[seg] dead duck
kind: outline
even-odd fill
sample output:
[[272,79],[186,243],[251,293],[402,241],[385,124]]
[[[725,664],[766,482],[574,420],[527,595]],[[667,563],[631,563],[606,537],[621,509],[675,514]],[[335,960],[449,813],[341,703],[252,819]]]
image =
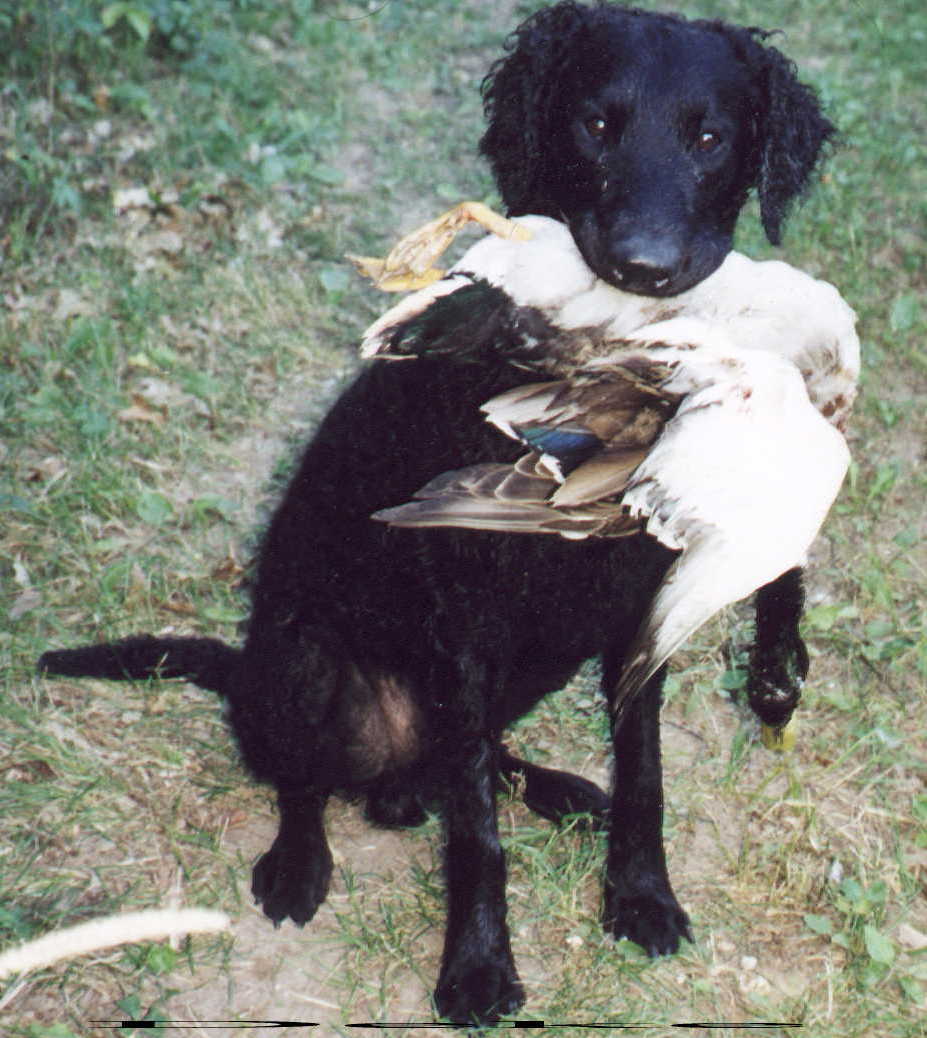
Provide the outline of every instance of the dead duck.
[[[481,338],[474,334],[493,312],[506,312],[509,321],[522,321],[523,337],[518,345],[506,340],[512,363],[526,363],[524,348],[533,337],[536,347],[528,364],[555,373],[573,370],[596,354],[612,351],[614,342],[647,326],[679,316],[698,318],[721,329],[741,350],[765,350],[791,361],[803,377],[811,404],[843,431],[856,394],[860,360],[854,313],[833,286],[779,260],[755,261],[733,250],[714,273],[688,291],[673,297],[655,298],[625,292],[597,278],[584,262],[566,225],[546,217],[487,218],[481,205],[465,203],[403,239],[384,261],[354,259],[359,264],[388,265],[389,275],[381,282],[389,291],[408,284],[425,286],[402,298],[367,329],[360,347],[362,357],[395,357],[449,348],[458,353],[481,348]],[[450,242],[449,227],[455,232],[472,220],[493,231],[470,248],[446,274],[431,266]],[[569,342],[559,337],[560,332],[582,332]],[[548,326],[539,330],[540,317]]]
[[582,260],[566,227],[544,217],[523,217],[513,222],[531,233],[531,238],[489,235],[470,249],[448,274],[402,300],[371,327],[363,340],[364,355],[400,359],[427,352],[495,350],[509,363],[553,376],[509,391],[483,405],[487,420],[526,449],[514,464],[482,465],[440,474],[405,504],[376,513],[374,519],[405,527],[451,526],[577,538],[625,536],[643,530],[680,554],[655,596],[629,653],[616,696],[616,711],[712,615],[803,562],[839,490],[850,460],[843,432],[855,393],[860,360],[853,313],[833,287],[778,261],[757,263],[733,252],[712,276],[679,297],[656,299],[622,292],[596,278]]

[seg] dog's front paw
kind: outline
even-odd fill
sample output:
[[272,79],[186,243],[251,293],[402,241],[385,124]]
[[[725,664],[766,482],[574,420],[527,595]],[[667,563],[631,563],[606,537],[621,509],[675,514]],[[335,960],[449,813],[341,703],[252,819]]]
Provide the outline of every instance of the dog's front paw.
[[747,688],[748,702],[752,711],[763,724],[772,727],[785,727],[799,702],[803,684],[802,679],[793,674],[767,670],[756,667],[748,671]]
[[313,849],[312,854],[283,845],[278,838],[269,850],[255,864],[252,874],[252,893],[266,915],[277,925],[288,916],[300,927],[310,920],[326,897],[332,872],[333,862],[327,846]]
[[651,957],[672,954],[678,951],[681,937],[693,941],[688,917],[669,888],[646,890],[619,889],[616,885],[606,882],[603,924],[606,931],[617,939],[626,938],[641,946]]
[[809,667],[809,656],[804,643],[796,634],[793,640],[777,642],[774,647],[754,647],[751,653],[747,676],[746,690],[749,704],[753,712],[763,724],[774,727],[782,727],[788,722],[800,699],[804,683]]
[[494,1024],[502,1017],[518,1010],[524,1004],[524,992],[513,962],[509,955],[506,962],[454,963],[444,967],[435,992],[435,1002],[439,1016],[455,1024],[476,1026]]

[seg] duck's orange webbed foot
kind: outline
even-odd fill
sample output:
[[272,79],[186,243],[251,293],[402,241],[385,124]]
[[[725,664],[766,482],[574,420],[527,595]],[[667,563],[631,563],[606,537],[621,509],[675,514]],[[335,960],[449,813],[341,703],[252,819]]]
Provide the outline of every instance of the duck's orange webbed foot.
[[380,290],[388,292],[408,292],[423,288],[444,276],[444,271],[433,265],[450,245],[457,233],[469,223],[474,222],[500,237],[528,240],[531,236],[529,231],[479,202],[467,201],[460,204],[401,239],[384,259],[349,255],[347,257],[364,276],[369,277]]

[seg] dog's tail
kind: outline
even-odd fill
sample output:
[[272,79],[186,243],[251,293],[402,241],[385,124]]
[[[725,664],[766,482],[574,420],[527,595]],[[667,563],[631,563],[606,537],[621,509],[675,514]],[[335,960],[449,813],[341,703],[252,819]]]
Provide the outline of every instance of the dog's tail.
[[189,637],[156,637],[149,635],[137,635],[117,641],[43,653],[37,664],[40,673],[74,677],[91,677],[115,680],[143,680],[149,678],[182,678],[223,696],[227,694],[230,674],[241,657],[240,651],[216,639]]

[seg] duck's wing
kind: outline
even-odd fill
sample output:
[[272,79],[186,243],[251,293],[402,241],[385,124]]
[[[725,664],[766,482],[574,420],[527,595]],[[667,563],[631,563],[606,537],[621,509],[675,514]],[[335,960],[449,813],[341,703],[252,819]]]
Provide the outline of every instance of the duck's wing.
[[800,372],[788,360],[761,350],[741,350],[687,318],[652,327],[653,344],[621,347],[612,355],[586,367],[573,379],[520,386],[485,404],[488,419],[531,449],[515,466],[479,466],[443,476],[421,490],[415,501],[376,515],[397,525],[465,526],[514,532],[555,533],[568,537],[617,536],[642,529],[680,555],[670,569],[632,643],[613,702],[616,713],[690,635],[718,611],[802,563],[842,483],[850,457],[842,436],[811,404]]
[[843,432],[855,397],[860,367],[860,347],[855,329],[856,315],[832,285],[778,260],[757,262],[732,250],[714,273],[685,293],[666,301],[680,308],[679,312],[701,318],[723,328],[744,349],[770,351],[792,362],[803,375],[812,404]]
[[658,383],[666,369],[653,364],[651,385],[631,365],[626,370],[616,363],[606,374],[525,385],[502,394],[483,406],[489,421],[529,449],[514,465],[478,465],[441,475],[421,489],[412,501],[374,514],[376,519],[400,526],[456,526],[505,532],[556,533],[569,538],[627,535],[639,531],[643,521],[625,516],[619,500],[628,480],[646,456],[675,407],[678,398],[659,392]]
[[616,714],[679,646],[718,610],[745,597],[803,561],[837,494],[848,467],[849,453],[843,437],[811,404],[800,372],[786,359],[761,351],[728,352],[699,348],[678,366],[668,385],[686,393],[676,413],[629,482],[621,500],[631,516],[645,518],[647,532],[681,553],[663,581],[631,646],[612,704]]
[[628,478],[659,437],[667,420],[675,413],[681,395],[663,388],[671,368],[636,349],[613,354],[609,364],[578,372],[574,378],[517,387],[492,399],[481,408],[489,421],[507,435],[539,453],[560,484],[551,494],[551,504],[566,507],[613,499],[623,490]]
[[[567,538],[583,538],[602,532],[605,527],[615,525],[615,506],[595,501],[579,508],[561,509],[551,505],[550,497],[559,485],[558,479],[538,452],[528,452],[514,464],[482,464],[444,473],[424,486],[409,502],[374,513],[373,518],[398,527],[453,527],[510,533],[557,534]],[[642,528],[639,520],[623,522],[627,534]]]

